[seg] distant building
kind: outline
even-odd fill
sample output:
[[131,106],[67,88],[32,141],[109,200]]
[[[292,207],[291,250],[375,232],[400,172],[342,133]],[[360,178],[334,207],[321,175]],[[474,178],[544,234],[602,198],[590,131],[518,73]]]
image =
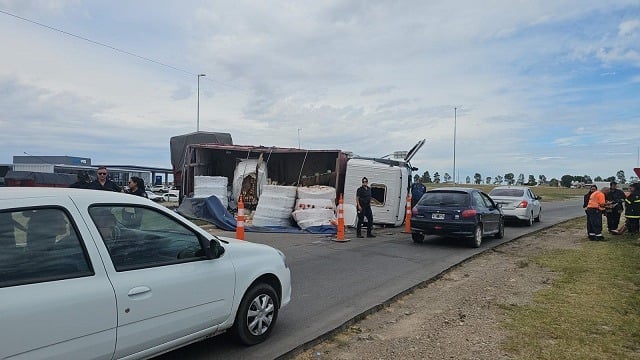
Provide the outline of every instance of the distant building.
[[[98,166],[92,164],[91,158],[66,156],[33,156],[13,156],[13,165],[6,165],[8,169],[5,174],[1,173],[4,168],[0,167],[0,176],[6,186],[44,186],[65,187],[76,181],[77,174],[82,171],[87,172],[93,181],[96,177]],[[135,176],[142,178],[146,184],[168,184],[172,169],[141,166],[135,165],[102,165],[107,167],[111,180],[123,187],[128,185],[128,178]]]

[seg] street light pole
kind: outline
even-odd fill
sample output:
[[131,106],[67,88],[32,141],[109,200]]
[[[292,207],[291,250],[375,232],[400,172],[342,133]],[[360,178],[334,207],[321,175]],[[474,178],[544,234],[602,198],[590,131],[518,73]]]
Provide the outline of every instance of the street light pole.
[[206,76],[206,74],[197,74],[197,132],[199,132],[199,103],[200,85],[200,78],[204,76]]
[[456,137],[457,117],[457,107],[454,107],[454,126],[453,153],[453,183],[456,184]]

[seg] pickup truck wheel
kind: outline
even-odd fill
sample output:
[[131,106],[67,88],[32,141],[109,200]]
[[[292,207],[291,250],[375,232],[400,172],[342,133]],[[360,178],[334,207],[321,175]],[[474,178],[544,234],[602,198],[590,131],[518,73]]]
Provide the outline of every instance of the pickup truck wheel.
[[412,240],[416,243],[422,243],[424,240],[424,234],[415,232],[413,232],[412,235]]
[[276,322],[279,310],[279,300],[275,291],[271,286],[265,283],[259,283],[250,288],[245,294],[238,309],[232,329],[232,333],[239,342],[245,345],[254,345],[264,341],[270,334]]

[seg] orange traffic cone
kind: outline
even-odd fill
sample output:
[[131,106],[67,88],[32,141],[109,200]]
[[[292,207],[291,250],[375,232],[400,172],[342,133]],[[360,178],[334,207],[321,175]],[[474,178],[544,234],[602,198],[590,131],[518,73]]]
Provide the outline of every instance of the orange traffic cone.
[[411,218],[412,214],[411,201],[411,194],[408,194],[406,200],[406,207],[405,224],[405,228],[404,233],[411,233]]
[[337,227],[337,236],[335,241],[338,242],[346,242],[345,237],[344,215],[343,199],[342,194],[341,194],[339,198],[338,210]]
[[244,240],[244,235],[245,231],[244,226],[244,204],[241,196],[239,199],[238,203],[237,220],[236,235],[236,239],[240,240]]

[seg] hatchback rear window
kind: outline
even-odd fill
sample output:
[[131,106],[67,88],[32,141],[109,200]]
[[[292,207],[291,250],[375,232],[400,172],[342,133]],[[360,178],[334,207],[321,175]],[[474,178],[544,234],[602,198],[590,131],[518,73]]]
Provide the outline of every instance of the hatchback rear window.
[[459,192],[451,192],[438,191],[434,192],[427,192],[421,199],[417,205],[430,206],[468,206],[469,201],[469,197],[467,193]]
[[518,197],[522,197],[524,194],[524,190],[520,189],[495,189],[490,192],[490,196],[501,196]]

